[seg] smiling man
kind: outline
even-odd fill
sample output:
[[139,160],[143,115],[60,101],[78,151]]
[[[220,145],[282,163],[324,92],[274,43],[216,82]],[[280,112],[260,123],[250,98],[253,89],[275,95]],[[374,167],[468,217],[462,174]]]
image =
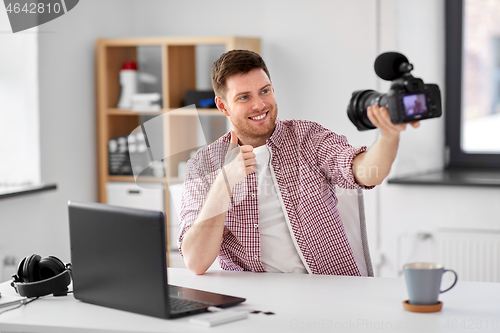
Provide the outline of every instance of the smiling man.
[[[182,196],[181,217],[180,249],[187,267],[196,274],[203,274],[217,258],[222,269],[246,271],[348,275],[358,276],[360,273],[336,206],[335,185],[351,189],[369,189],[381,183],[389,173],[397,152],[400,132],[406,128],[406,124],[395,125],[391,123],[387,109],[376,106],[368,108],[368,118],[382,132],[375,144],[367,151],[366,147],[353,148],[343,136],[334,133],[314,122],[299,120],[281,120],[277,118],[278,109],[269,72],[262,58],[254,52],[243,50],[233,50],[222,55],[214,64],[212,70],[212,83],[216,96],[215,101],[218,109],[228,117],[233,126],[233,130],[201,150],[189,162]],[[418,127],[418,122],[411,125]]]

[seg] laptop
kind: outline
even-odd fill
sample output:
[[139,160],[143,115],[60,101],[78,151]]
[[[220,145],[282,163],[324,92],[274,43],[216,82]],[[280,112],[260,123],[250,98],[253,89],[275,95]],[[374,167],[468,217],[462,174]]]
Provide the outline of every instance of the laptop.
[[95,203],[86,203],[70,201],[68,205],[73,287],[73,293],[75,298],[84,302],[141,314],[162,318],[175,318],[208,311],[209,306],[228,307],[241,303],[246,299],[171,285],[168,286],[166,248],[165,218],[163,212],[134,209]]

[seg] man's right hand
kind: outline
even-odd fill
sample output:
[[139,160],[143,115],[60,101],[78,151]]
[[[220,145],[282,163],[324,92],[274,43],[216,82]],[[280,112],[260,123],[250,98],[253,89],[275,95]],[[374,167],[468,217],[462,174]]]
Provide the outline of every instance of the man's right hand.
[[238,147],[238,138],[234,130],[231,130],[231,139],[228,151],[225,158],[225,162],[222,170],[225,174],[225,179],[231,189],[236,184],[242,181],[246,176],[255,171],[256,167],[256,156],[253,151],[253,147],[249,145],[245,145]]

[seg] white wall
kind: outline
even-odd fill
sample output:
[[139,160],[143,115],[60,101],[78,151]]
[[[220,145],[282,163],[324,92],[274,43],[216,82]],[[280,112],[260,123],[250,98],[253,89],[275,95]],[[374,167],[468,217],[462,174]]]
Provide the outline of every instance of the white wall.
[[146,36],[235,35],[260,37],[262,41],[262,54],[269,68],[278,99],[280,118],[298,118],[319,121],[325,126],[348,136],[354,144],[361,144],[372,141],[374,133],[359,133],[346,117],[346,108],[352,92],[357,89],[375,88],[376,76],[373,70],[373,62],[376,56],[375,45],[375,7],[376,1],[366,0],[347,1],[343,0],[324,0],[306,1],[302,0],[240,1],[205,1],[201,0],[181,1],[150,0],[146,4],[138,1],[134,2],[132,31],[135,36]]
[[[352,91],[362,89],[388,89],[377,80],[372,65],[378,51],[395,50],[406,54],[415,66],[414,75],[444,87],[444,17],[443,0],[381,0],[380,44],[377,45],[377,0],[340,0],[292,1],[278,0],[245,2],[225,0],[209,1],[200,0],[182,1],[85,0],[66,15],[40,27],[39,43],[40,63],[40,101],[42,180],[59,184],[57,191],[0,201],[0,254],[15,254],[20,258],[32,253],[57,256],[69,261],[69,248],[66,205],[68,199],[90,201],[96,200],[96,184],[94,84],[94,42],[97,37],[220,35],[256,36],[262,38],[262,54],[270,69],[278,100],[280,118],[312,119],[347,137],[354,145],[373,144],[377,131],[358,132],[346,117],[346,107]],[[381,267],[380,275],[395,276],[396,240],[399,233],[409,230],[431,230],[440,226],[499,228],[498,190],[390,185],[384,184],[365,195],[372,253],[379,245],[388,262]],[[439,168],[443,162],[443,119],[424,121],[418,130],[410,129],[402,135],[400,152],[391,174],[396,175]]]

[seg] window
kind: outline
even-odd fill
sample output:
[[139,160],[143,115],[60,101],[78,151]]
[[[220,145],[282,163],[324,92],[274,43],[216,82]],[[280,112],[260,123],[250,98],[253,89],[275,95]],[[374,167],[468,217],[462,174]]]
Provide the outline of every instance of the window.
[[500,0],[445,0],[446,29],[445,60],[446,79],[443,99],[445,110],[445,135],[446,169],[389,179],[388,184],[419,185],[500,187],[500,25]]
[[448,154],[447,164],[449,168],[460,167],[495,168],[500,167],[500,1],[468,0],[447,0],[446,6],[446,142]]
[[[21,33],[17,34],[5,33],[0,33],[0,44],[2,50],[0,54],[0,187],[36,184],[40,182],[40,162],[38,104],[38,59],[37,44],[38,36],[33,29],[28,33]],[[10,31],[10,26],[6,11],[0,13],[0,31]]]

